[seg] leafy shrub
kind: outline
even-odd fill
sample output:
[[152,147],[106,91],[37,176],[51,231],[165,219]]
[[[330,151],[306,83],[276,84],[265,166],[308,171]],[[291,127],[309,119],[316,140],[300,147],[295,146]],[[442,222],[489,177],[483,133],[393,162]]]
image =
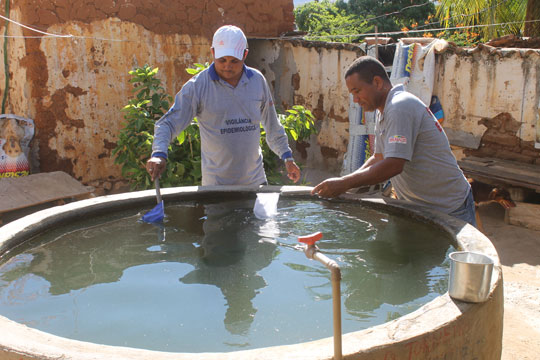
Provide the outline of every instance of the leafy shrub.
[[[154,127],[155,122],[161,118],[170,107],[173,98],[165,93],[160,81],[156,76],[159,70],[146,65],[141,68],[136,68],[128,73],[133,77],[129,81],[136,86],[133,90],[136,94],[123,109],[125,122],[124,127],[120,132],[116,147],[112,153],[115,157],[115,163],[122,165],[122,176],[130,181],[131,190],[148,189],[154,187],[151,178],[145,168],[145,162],[151,157]],[[167,167],[160,180],[161,185],[165,187],[172,186],[200,184],[201,175],[200,164],[200,141],[197,122],[194,118],[194,122],[169,145]]]
[[480,43],[482,39],[479,33],[476,33],[472,31],[467,30],[465,31],[442,31],[437,34],[437,38],[448,40],[446,41],[452,42],[461,47],[472,47],[476,46]]
[[[278,119],[283,126],[288,136],[289,144],[293,144],[293,142],[307,141],[310,138],[311,134],[316,134],[317,130],[314,123],[314,117],[311,111],[300,105],[294,105],[292,109],[286,110],[286,114],[278,114]],[[264,129],[261,126],[261,147],[263,155],[263,160],[267,179],[269,184],[282,184],[282,176],[280,170],[281,161],[275,153],[271,151],[266,141]]]

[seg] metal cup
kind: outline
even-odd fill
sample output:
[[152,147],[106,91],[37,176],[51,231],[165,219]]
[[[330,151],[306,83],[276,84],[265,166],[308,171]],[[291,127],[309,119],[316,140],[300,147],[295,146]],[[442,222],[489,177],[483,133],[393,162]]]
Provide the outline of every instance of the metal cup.
[[453,252],[449,255],[451,261],[450,265],[449,288],[449,294],[452,298],[463,301],[476,303],[486,301],[489,295],[492,274],[494,263],[491,258],[483,254],[465,251]]

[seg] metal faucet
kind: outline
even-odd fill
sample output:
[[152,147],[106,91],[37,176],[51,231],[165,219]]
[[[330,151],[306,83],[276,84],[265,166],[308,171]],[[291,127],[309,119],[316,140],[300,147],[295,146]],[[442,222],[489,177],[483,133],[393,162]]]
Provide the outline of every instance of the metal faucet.
[[298,241],[306,244],[304,251],[308,258],[317,260],[330,270],[331,274],[333,305],[333,319],[334,341],[334,360],[342,360],[342,341],[341,318],[341,295],[340,291],[341,273],[339,265],[333,260],[321,253],[315,242],[321,239],[323,235],[320,231],[312,234],[298,237]]

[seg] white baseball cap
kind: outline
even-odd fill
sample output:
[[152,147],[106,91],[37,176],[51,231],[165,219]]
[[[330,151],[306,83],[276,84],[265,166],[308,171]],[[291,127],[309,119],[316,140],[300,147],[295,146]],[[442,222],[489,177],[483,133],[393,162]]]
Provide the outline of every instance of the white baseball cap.
[[247,40],[241,29],[232,25],[226,25],[219,28],[215,33],[213,37],[212,46],[214,50],[214,55],[216,59],[226,56],[232,56],[242,61],[244,56],[244,51],[247,47]]

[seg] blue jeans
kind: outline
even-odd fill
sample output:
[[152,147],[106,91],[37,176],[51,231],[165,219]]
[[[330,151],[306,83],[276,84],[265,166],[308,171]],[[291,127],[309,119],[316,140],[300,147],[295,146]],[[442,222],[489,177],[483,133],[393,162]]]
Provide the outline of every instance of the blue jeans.
[[470,190],[469,193],[464,202],[460,207],[449,214],[450,215],[467,222],[477,228],[476,220],[475,207],[474,198],[473,200],[472,190]]

